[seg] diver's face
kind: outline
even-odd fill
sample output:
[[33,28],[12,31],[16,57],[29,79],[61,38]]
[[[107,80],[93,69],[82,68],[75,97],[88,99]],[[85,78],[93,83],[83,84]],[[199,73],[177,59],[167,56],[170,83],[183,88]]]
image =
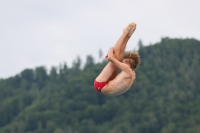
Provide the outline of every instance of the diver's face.
[[130,60],[131,59],[127,59],[127,58],[123,60],[123,63],[129,64]]
[[125,59],[123,59],[122,63],[125,63]]

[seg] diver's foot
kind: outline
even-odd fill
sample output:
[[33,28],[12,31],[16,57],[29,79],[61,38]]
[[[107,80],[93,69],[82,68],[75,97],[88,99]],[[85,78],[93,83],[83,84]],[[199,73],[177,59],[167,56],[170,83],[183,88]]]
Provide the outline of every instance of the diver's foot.
[[133,27],[129,32],[129,33],[130,38],[136,29],[136,24],[135,22]]
[[136,28],[136,23],[132,22],[122,31],[127,34],[128,34],[129,37],[133,34]]

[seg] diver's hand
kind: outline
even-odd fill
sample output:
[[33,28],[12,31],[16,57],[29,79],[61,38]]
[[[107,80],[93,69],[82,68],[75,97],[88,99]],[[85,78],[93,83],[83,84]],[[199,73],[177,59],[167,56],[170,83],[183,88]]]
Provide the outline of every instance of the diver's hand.
[[110,58],[114,58],[114,47],[111,47],[107,56],[108,61]]

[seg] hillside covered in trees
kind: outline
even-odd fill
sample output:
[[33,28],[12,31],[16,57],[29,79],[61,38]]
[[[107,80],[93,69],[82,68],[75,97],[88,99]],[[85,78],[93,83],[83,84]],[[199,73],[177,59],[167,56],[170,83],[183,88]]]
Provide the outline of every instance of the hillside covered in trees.
[[114,97],[109,97],[98,93],[93,87],[93,80],[100,72],[107,62],[95,63],[91,55],[87,56],[87,62],[81,70],[81,61],[79,57],[74,61],[71,69],[64,63],[59,68],[53,66],[49,74],[43,66],[32,69],[26,69],[17,75],[6,79],[0,79],[0,133],[200,133],[200,59],[200,41],[193,39],[175,39],[163,38],[161,42],[148,46],[141,45],[138,51],[141,57],[141,63],[136,71],[137,77],[135,82],[129,90],[122,95]]

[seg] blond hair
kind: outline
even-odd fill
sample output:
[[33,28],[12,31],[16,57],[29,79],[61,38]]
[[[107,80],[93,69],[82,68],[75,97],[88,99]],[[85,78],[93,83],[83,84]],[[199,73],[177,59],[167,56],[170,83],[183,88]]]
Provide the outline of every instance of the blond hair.
[[124,55],[124,59],[129,59],[133,60],[129,62],[130,66],[132,70],[135,70],[140,63],[140,58],[139,53],[134,51],[135,52],[128,51],[130,52],[125,52]]

